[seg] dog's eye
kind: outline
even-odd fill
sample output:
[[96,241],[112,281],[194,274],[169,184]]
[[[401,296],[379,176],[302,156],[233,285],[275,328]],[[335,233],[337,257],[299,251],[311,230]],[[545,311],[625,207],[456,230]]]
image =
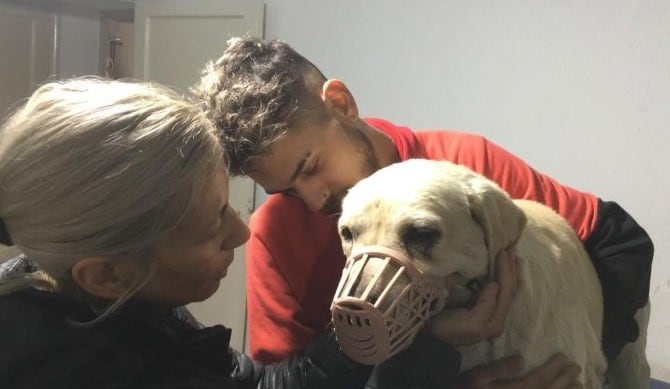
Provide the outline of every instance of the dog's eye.
[[401,230],[400,237],[403,245],[410,253],[428,256],[430,250],[437,243],[441,236],[441,232],[435,228],[427,226],[413,224],[409,224]]
[[342,240],[346,241],[350,241],[354,238],[353,237],[351,230],[348,227],[344,226],[340,229],[340,233]]

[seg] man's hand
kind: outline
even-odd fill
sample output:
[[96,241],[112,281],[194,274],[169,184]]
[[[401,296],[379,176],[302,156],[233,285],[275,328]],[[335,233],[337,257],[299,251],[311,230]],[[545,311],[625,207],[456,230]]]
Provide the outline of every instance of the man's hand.
[[427,323],[427,327],[432,334],[443,341],[455,346],[468,345],[500,336],[504,329],[508,312],[512,302],[521,268],[521,264],[512,248],[499,253],[496,258],[496,281],[488,283],[478,295],[475,305],[469,309],[462,308],[454,309],[447,309],[435,316]]
[[522,361],[520,357],[509,357],[489,364],[476,367],[462,374],[459,378],[455,387],[459,389],[532,389],[561,389],[565,388],[576,389],[583,388],[577,380],[581,370],[578,366],[568,361],[561,353],[554,356],[542,365],[536,368],[525,376],[520,378],[513,378],[522,370]]

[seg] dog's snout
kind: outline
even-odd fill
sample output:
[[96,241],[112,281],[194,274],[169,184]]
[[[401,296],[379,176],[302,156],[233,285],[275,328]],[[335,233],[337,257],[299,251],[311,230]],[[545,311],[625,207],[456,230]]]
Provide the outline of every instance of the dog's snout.
[[437,288],[433,279],[423,274],[404,253],[384,246],[364,246],[349,257],[334,299],[331,311],[338,338],[345,352],[355,360],[364,363],[377,363],[407,346],[430,315],[430,307],[437,294]]
[[[371,257],[366,261],[361,261],[355,264],[351,272],[353,275],[358,274],[358,277],[352,277],[347,284],[351,291],[350,296],[362,299],[375,306],[383,296],[383,301],[381,301],[380,309],[386,309],[402,292],[406,286],[410,284],[410,279],[406,274],[402,273],[398,275],[400,267],[397,263],[390,263],[380,258]],[[387,287],[392,283],[391,288]]]

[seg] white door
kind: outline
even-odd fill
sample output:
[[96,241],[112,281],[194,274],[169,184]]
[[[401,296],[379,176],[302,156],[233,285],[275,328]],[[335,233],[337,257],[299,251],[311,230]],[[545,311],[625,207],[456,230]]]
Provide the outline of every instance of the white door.
[[[0,3],[0,120],[6,116],[15,106],[28,96],[42,83],[48,78],[56,73],[55,59],[57,54],[55,40],[56,13],[51,11],[5,3]],[[19,253],[17,249],[0,245],[0,262]]]
[[55,36],[56,13],[7,3],[0,3],[0,117],[4,117],[7,113],[9,108],[14,106],[18,101],[28,96],[35,90],[37,86],[56,73],[55,62],[56,53]]
[[[259,1],[229,2],[218,0],[138,0],[135,9],[135,63],[134,70],[136,78],[155,81],[172,86],[185,93],[196,81],[203,66],[207,60],[217,58],[223,51],[229,37],[246,35],[263,37],[264,5]],[[231,346],[239,350],[244,350],[246,320],[245,297],[244,247],[235,251],[236,259],[216,294],[206,301],[189,305],[189,309],[204,324],[224,324],[233,330]],[[230,204],[239,211],[242,217],[247,221],[253,208],[254,184],[248,178],[232,180],[230,191]]]

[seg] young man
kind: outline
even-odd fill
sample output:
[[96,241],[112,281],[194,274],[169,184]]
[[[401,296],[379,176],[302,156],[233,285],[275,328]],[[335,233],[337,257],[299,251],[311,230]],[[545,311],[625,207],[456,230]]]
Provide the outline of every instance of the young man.
[[566,186],[536,171],[519,158],[480,136],[452,131],[414,131],[381,119],[361,119],[353,96],[341,81],[327,79],[313,64],[282,42],[250,39],[233,39],[221,58],[209,64],[196,91],[211,117],[218,123],[230,158],[231,174],[247,174],[271,195],[251,218],[251,238],[247,245],[247,278],[250,343],[252,356],[267,361],[277,360],[304,347],[318,334],[328,329],[330,304],[345,261],[335,225],[341,201],[348,188],[378,169],[393,163],[411,158],[446,160],[465,165],[495,181],[513,197],[537,200],[551,207],[568,220],[584,243],[600,277],[605,301],[604,350],[609,359],[614,358],[626,343],[637,339],[638,330],[634,317],[636,311],[647,304],[653,247],[647,233],[618,205]]

